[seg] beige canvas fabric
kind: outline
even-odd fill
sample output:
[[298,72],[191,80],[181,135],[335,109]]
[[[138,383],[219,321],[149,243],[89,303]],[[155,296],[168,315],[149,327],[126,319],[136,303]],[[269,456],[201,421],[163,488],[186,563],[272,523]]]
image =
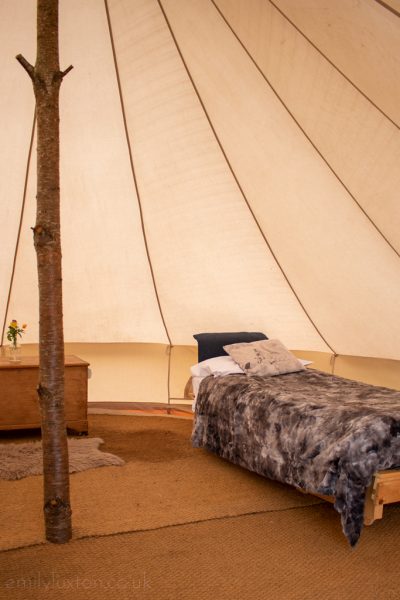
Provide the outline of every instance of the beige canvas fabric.
[[[282,0],[106,0],[60,0],[60,67],[74,66],[61,86],[61,187],[65,341],[72,344],[125,344],[123,365],[131,364],[126,349],[153,344],[158,355],[160,348],[193,345],[193,334],[206,331],[263,331],[293,350],[400,361],[400,205],[399,62],[400,18],[378,1]],[[29,325],[24,342],[32,345],[38,341],[38,295],[31,227],[35,225],[36,163],[33,134],[34,100],[31,82],[14,57],[19,53],[35,63],[35,4],[3,0],[0,4],[0,53],[2,92],[0,99],[0,174],[2,182],[0,201],[0,326],[14,318]],[[93,375],[101,378],[106,361],[100,348],[94,348],[103,365]],[[162,349],[161,362],[169,366],[169,349]],[[154,382],[157,398],[167,385]],[[179,388],[172,373],[170,388]],[[145,353],[134,368],[148,361]],[[150,381],[151,368],[141,375]]]

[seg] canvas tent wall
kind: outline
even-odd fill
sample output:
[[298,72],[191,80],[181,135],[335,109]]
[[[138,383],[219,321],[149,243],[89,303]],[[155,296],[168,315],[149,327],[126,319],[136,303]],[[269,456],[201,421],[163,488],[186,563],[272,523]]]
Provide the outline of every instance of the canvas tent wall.
[[[335,354],[335,372],[399,387],[400,333],[400,135],[400,7],[397,0],[273,0],[60,0],[61,62],[75,65],[61,89],[61,175],[65,334],[68,348],[92,363],[91,400],[164,400],[182,396],[188,365],[196,360],[192,334],[199,331],[260,330],[283,341],[290,348],[317,359],[316,364],[329,370]],[[35,54],[35,1],[2,0],[0,7],[2,92],[0,99],[2,141],[0,153],[2,243],[0,249],[0,320],[5,326],[11,317],[29,322],[26,343],[35,344],[38,338],[36,270],[30,227],[34,224],[35,199],[34,102],[30,81],[13,57],[20,52],[33,62]]]

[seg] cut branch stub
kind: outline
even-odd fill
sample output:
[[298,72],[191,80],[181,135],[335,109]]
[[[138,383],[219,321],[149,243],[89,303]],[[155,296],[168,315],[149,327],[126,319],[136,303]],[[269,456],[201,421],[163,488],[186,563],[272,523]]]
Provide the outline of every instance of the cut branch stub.
[[66,70],[62,71],[57,71],[53,76],[53,81],[54,83],[61,82],[65,75],[69,73],[73,68],[73,67],[71,64]]
[[35,246],[43,246],[50,242],[54,241],[54,237],[51,232],[40,225],[30,228],[33,230],[34,236],[34,242]]
[[70,65],[68,68],[61,72],[61,74],[62,78],[66,76],[73,68],[73,65]]
[[[16,58],[28,74],[32,81],[40,82],[40,78],[37,73],[35,69],[25,58],[22,54],[17,54]],[[58,71],[54,74],[53,78],[53,82],[61,81],[73,68],[73,64],[68,67],[63,71]]]
[[34,67],[23,57],[24,56],[20,54],[15,57],[18,61],[26,71],[32,80],[33,82],[35,72]]
[[48,525],[47,530],[47,540],[51,542],[62,543],[68,542],[72,535],[72,529],[70,524],[72,511],[69,503],[58,497],[48,499],[44,506],[44,511]]

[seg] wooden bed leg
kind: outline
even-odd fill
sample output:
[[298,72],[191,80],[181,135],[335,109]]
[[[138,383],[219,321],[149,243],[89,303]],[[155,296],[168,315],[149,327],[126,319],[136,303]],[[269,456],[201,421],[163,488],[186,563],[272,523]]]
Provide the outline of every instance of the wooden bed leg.
[[377,482],[376,477],[373,482],[369,487],[366,492],[365,502],[364,509],[364,525],[368,526],[372,524],[376,519],[383,519],[383,502],[380,502],[377,492]]
[[367,490],[365,498],[364,513],[364,525],[371,525],[377,519],[382,519],[383,515],[383,504],[375,504],[375,498],[373,486],[370,486]]
[[364,523],[367,525],[371,524],[374,520],[383,518],[383,506],[390,503],[399,502],[400,500],[400,471],[397,469],[378,472],[375,474],[374,481],[368,489],[366,495],[364,514]]

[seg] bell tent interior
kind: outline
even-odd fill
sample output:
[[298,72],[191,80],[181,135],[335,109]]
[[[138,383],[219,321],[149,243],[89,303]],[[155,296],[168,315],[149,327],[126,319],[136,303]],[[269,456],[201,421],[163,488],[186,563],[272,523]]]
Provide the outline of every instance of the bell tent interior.
[[[66,352],[90,363],[89,403],[188,403],[183,391],[198,354],[193,335],[202,332],[260,331],[281,341],[298,356],[313,361],[314,368],[364,382],[400,390],[400,0],[75,0],[60,0],[60,66],[73,65],[60,93],[61,178],[64,332]],[[6,329],[13,318],[28,325],[22,341],[24,355],[38,354],[38,301],[36,259],[31,229],[35,222],[36,166],[35,102],[31,83],[14,56],[21,53],[33,63],[36,51],[36,1],[1,0],[0,9],[1,116],[0,175],[2,183],[0,265],[0,316],[3,357],[7,349]]]
[[[61,186],[65,350],[90,362],[89,401],[165,402],[182,398],[190,367],[198,359],[192,334],[207,331],[262,331],[314,361],[318,368],[373,383],[400,388],[400,236],[399,168],[400,26],[397,2],[306,0],[194,0],[76,1],[60,2],[60,61],[75,66],[61,89]],[[29,79],[14,58],[17,53],[34,58],[36,2],[3,1],[1,5],[2,138],[0,167],[3,180],[0,301],[3,336],[11,317],[28,323],[23,352],[37,353],[38,329],[37,277],[31,228],[35,217],[35,166],[34,99]]]

